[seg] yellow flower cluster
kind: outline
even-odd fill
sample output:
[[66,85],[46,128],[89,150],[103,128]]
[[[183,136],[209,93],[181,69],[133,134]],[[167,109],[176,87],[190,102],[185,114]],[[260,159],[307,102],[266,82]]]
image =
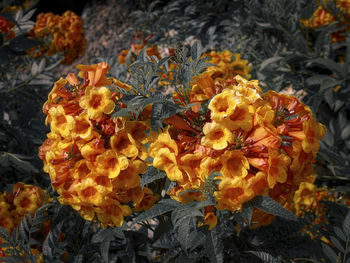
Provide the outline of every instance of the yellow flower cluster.
[[129,89],[129,86],[117,80],[105,76],[110,67],[105,62],[93,65],[77,65],[80,72],[77,76],[71,73],[56,82],[43,108],[45,114],[47,114],[46,123],[50,125],[51,131],[47,136],[48,138],[40,148],[39,157],[44,161],[44,169],[50,176],[52,185],[60,195],[58,199],[62,204],[70,205],[76,210],[87,220],[97,220],[104,226],[121,226],[125,217],[130,215],[134,211],[141,211],[150,208],[158,199],[160,195],[156,195],[147,187],[141,188],[141,174],[144,174],[148,166],[146,161],[147,153],[144,144],[148,142],[146,132],[149,128],[149,121],[137,120],[132,120],[122,117],[114,118],[110,117],[117,105],[124,107],[119,101],[121,95],[104,86],[116,85],[120,88]]
[[[247,80],[238,74],[249,76],[250,69],[246,60],[242,60],[238,54],[233,62],[231,52],[225,51],[219,53],[213,52],[206,54],[218,67],[211,67],[192,80],[187,102],[181,99],[186,95],[174,92],[175,101],[194,105],[189,109],[164,120],[164,130],[150,131],[151,104],[137,118],[111,117],[116,105],[121,109],[127,106],[120,101],[122,95],[113,90],[113,86],[128,90],[132,88],[116,79],[104,77],[110,67],[105,63],[87,66],[79,65],[80,73],[76,76],[72,74],[56,82],[42,110],[47,114],[46,122],[51,128],[48,138],[40,148],[39,157],[44,161],[44,170],[50,174],[52,185],[58,191],[60,203],[73,206],[86,220],[98,220],[104,226],[111,225],[121,226],[125,217],[136,211],[148,209],[160,198],[149,189],[140,187],[140,177],[150,165],[165,172],[168,178],[177,184],[167,194],[183,204],[196,200],[204,200],[209,193],[216,199],[216,205],[205,208],[204,222],[211,228],[217,224],[216,210],[240,211],[244,203],[259,195],[268,195],[291,211],[294,194],[313,172],[312,164],[319,147],[319,140],[324,136],[325,127],[316,121],[310,109],[294,97],[272,91],[262,94],[257,80]],[[268,224],[274,217],[256,209],[252,215],[255,226]],[[208,184],[211,172],[221,173],[214,180],[220,180],[218,184]]]
[[[257,80],[249,81],[238,75],[227,78],[223,75],[212,73],[211,68],[194,80],[190,91],[191,103],[198,103],[208,101],[208,111],[199,113],[199,103],[183,114],[174,115],[166,120],[168,124],[164,131],[152,137],[148,153],[153,158],[153,166],[166,172],[168,178],[178,184],[168,194],[180,202],[185,203],[195,200],[205,200],[204,190],[208,177],[212,171],[220,172],[222,176],[217,176],[220,182],[213,192],[217,203],[215,208],[211,207],[205,210],[205,221],[211,228],[216,224],[215,209],[222,209],[233,211],[241,210],[243,204],[258,195],[267,195],[290,210],[294,194],[309,175],[313,174],[312,162],[315,157],[319,147],[319,140],[324,136],[325,127],[316,121],[310,109],[293,96],[281,94],[271,91],[261,95],[261,91]],[[269,223],[274,217],[257,210],[253,213],[253,220],[256,226]],[[174,97],[179,98],[179,94],[175,93]]]
[[[36,210],[44,204],[46,192],[42,189],[36,186],[22,183],[18,181],[13,187],[12,193],[5,192],[0,194],[0,226],[6,229],[10,233],[19,225],[24,216],[27,216],[29,213],[33,216]],[[5,247],[0,249],[0,257],[7,257],[6,251],[8,248]],[[33,248],[31,253],[35,254],[39,253],[38,249]],[[41,254],[37,262],[43,262],[43,258]],[[49,232],[46,230],[46,234]],[[2,243],[1,239],[0,243]]]
[[[341,10],[342,14],[339,18],[335,18],[332,11],[326,8],[322,5],[320,1],[316,1],[319,5],[313,14],[309,19],[301,19],[300,22],[306,27],[313,29],[315,29],[319,27],[326,26],[332,23],[334,23],[341,29],[331,34],[331,42],[340,42],[345,40],[346,36],[346,32],[350,32],[350,25],[349,21],[350,17],[350,4],[349,0],[331,0],[331,2],[335,3],[336,7]],[[326,6],[329,1],[325,1]]]
[[44,55],[50,56],[61,52],[64,56],[62,63],[67,64],[71,64],[75,59],[84,54],[87,43],[84,37],[84,31],[81,18],[72,11],[67,11],[60,16],[50,13],[41,13],[37,16],[37,20],[35,25],[29,33],[31,37],[44,43],[40,45],[39,50],[35,49],[31,51],[34,56],[42,57]]

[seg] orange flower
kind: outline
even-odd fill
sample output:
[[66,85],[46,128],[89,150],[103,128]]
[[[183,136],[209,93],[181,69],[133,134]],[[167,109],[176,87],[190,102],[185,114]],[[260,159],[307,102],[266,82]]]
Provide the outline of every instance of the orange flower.
[[211,119],[215,121],[220,121],[224,118],[229,116],[233,114],[235,110],[236,106],[236,100],[232,91],[233,90],[225,89],[219,94],[213,97],[208,106],[208,109],[212,110],[211,111]]
[[158,200],[160,196],[159,194],[155,195],[154,194],[151,189],[145,187],[142,189],[143,197],[139,201],[134,204],[134,210],[137,211],[141,211],[150,209]]
[[88,117],[95,120],[99,118],[104,114],[102,113],[108,114],[112,113],[115,107],[115,104],[111,98],[112,93],[111,92],[108,88],[104,87],[97,88],[90,86],[86,88],[85,92],[85,96],[81,97],[79,103],[80,107],[86,110],[87,112]]
[[225,151],[223,155],[220,158],[223,165],[223,166],[220,172],[221,172],[223,176],[230,178],[240,177],[244,177],[248,174],[249,164],[248,160],[247,159],[240,150],[232,150],[230,151]]
[[92,178],[88,177],[82,179],[81,182],[74,185],[74,189],[77,193],[78,196],[83,203],[87,204],[91,204],[96,206],[100,206],[103,205],[105,197],[106,191],[105,187],[102,186],[97,184]]
[[254,112],[254,108],[253,106],[241,103],[237,105],[232,113],[219,121],[218,122],[224,125],[231,131],[237,130],[238,129],[243,129],[241,130],[247,131],[251,130],[253,123]]
[[120,130],[110,138],[110,142],[111,148],[118,152],[118,153],[126,156],[130,158],[134,158],[138,155],[139,151],[133,140],[131,142],[130,137],[126,130]]
[[203,128],[203,132],[205,136],[201,139],[201,144],[212,148],[216,150],[222,150],[226,148],[229,144],[229,143],[233,143],[234,138],[232,132],[231,132],[226,128],[220,124],[213,122],[211,123],[206,123]]
[[96,160],[97,166],[97,172],[102,173],[100,174],[105,174],[111,179],[116,177],[120,174],[121,170],[126,170],[129,164],[129,163],[126,157],[122,155],[118,155],[116,151],[111,149],[112,150],[108,150],[97,156]]
[[168,178],[172,181],[180,181],[180,182],[184,180],[184,176],[177,163],[176,157],[174,153],[170,152],[169,148],[161,148],[158,152],[153,161],[153,166],[158,169],[163,170],[166,172]]
[[166,128],[162,133],[155,135],[153,135],[155,137],[152,139],[152,134],[154,133],[151,133],[151,140],[152,142],[149,147],[148,151],[149,155],[153,157],[157,155],[160,149],[165,148],[167,148],[177,156],[178,154],[178,147],[175,141],[171,137],[169,133],[169,129]]
[[116,199],[113,204],[101,206],[97,208],[96,207],[96,212],[98,220],[105,226],[109,225],[110,226],[115,226],[120,227],[122,226],[124,221],[124,217],[131,215],[132,211],[129,206],[125,205],[121,205]]
[[286,182],[287,178],[287,171],[291,160],[288,156],[284,154],[280,154],[277,150],[270,149],[269,152],[269,159],[268,176],[268,180],[269,188],[273,188],[277,182],[282,183]]
[[233,211],[241,210],[242,204],[248,201],[253,198],[254,194],[253,190],[249,188],[245,180],[241,177],[237,177],[233,179],[231,178],[224,178],[220,181],[219,186],[219,191],[215,192],[214,194],[216,198],[217,202],[217,209],[227,209]]
[[56,133],[59,133],[62,137],[69,138],[70,138],[71,134],[71,132],[73,129],[75,125],[75,121],[73,117],[69,115],[66,115],[65,111],[61,105],[58,105],[60,106],[50,108],[49,112],[48,113],[51,118],[50,126],[52,131]]
[[147,166],[145,162],[135,159],[137,160],[130,161],[130,162],[127,168],[121,171],[117,177],[113,179],[113,184],[116,190],[117,189],[130,189],[139,186],[141,182],[141,179],[139,175],[145,173],[147,168]]
[[78,75],[79,77],[84,78],[86,73],[87,73],[88,82],[88,86],[97,87],[103,86],[107,86],[112,84],[112,80],[111,79],[107,79],[105,76],[110,68],[110,66],[105,62],[101,62],[101,63],[90,65],[83,65],[81,64],[77,65],[77,69],[81,70]]

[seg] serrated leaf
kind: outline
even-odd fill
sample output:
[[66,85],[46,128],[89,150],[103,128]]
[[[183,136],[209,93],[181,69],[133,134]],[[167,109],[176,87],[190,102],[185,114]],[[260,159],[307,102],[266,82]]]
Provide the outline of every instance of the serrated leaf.
[[276,57],[269,58],[265,60],[265,61],[260,64],[259,72],[260,71],[261,71],[266,67],[271,64],[275,63],[282,60],[283,58],[284,60],[284,58],[280,56],[276,56]]
[[204,244],[205,252],[211,262],[217,263],[224,262],[224,247],[221,239],[218,235],[217,227],[216,225],[209,233]]
[[350,236],[350,210],[349,210],[344,220],[342,227],[343,230],[345,235],[348,236]]
[[150,219],[155,217],[166,213],[172,211],[181,204],[176,201],[171,199],[163,199],[156,204],[150,209],[143,212],[134,219],[134,222],[137,223],[145,220]]
[[198,59],[199,58],[200,58],[201,53],[201,49],[202,49],[200,41],[195,41],[191,48],[191,56],[193,60],[194,61]]
[[16,52],[26,51],[26,50],[36,46],[40,44],[42,42],[33,39],[29,39],[24,36],[20,36],[15,38],[10,42],[9,47],[10,49]]
[[177,228],[177,230],[179,241],[183,249],[186,251],[191,247],[191,234],[190,232],[193,219],[194,218],[188,217],[186,217],[181,219],[179,224]]
[[151,183],[159,179],[165,178],[166,177],[166,173],[155,168],[156,167],[150,166],[149,166],[146,171],[146,173],[141,176],[141,188],[142,188],[146,185]]
[[286,209],[284,208],[278,203],[274,200],[268,196],[257,196],[251,201],[253,205],[253,206],[261,210],[273,215],[279,216],[285,218],[289,220],[297,221],[298,220],[296,216],[292,213]]
[[321,242],[321,245],[323,250],[325,254],[331,261],[333,263],[337,262],[337,256],[333,249],[330,246],[323,242]]
[[338,237],[344,241],[345,241],[346,243],[347,239],[345,235],[339,227],[334,227],[334,231],[337,236]]
[[332,237],[331,235],[330,240],[335,247],[340,251],[344,253],[344,248],[337,238],[336,239],[333,235]]
[[266,252],[262,251],[246,251],[249,253],[254,255],[258,257],[262,260],[264,261],[262,262],[271,263],[278,263],[280,262],[277,258]]
[[111,240],[105,240],[107,241],[103,241],[100,246],[100,250],[102,258],[103,258],[104,262],[108,263],[109,262],[108,257],[109,259],[109,249]]

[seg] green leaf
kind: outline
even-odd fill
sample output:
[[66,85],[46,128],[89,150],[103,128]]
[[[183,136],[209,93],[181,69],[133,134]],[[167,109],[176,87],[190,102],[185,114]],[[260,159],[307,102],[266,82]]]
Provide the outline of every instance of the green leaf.
[[344,233],[346,236],[350,236],[350,210],[349,210],[344,220],[342,228],[343,228]]
[[246,251],[249,253],[254,255],[258,257],[262,260],[264,261],[262,262],[271,263],[278,263],[280,262],[277,258],[266,252],[262,251]]
[[15,38],[10,42],[9,47],[9,48],[16,52],[26,51],[26,50],[36,46],[40,44],[42,42],[33,39],[29,39],[24,36],[20,36]]
[[347,240],[346,236],[345,235],[339,227],[334,227],[334,231],[338,238],[339,238],[346,242]]
[[164,199],[160,201],[150,209],[143,212],[134,219],[134,222],[137,223],[145,220],[150,219],[155,217],[166,213],[175,210],[179,205],[180,207],[180,203],[172,199]]
[[322,248],[326,256],[330,259],[332,263],[336,263],[337,261],[337,256],[333,249],[330,246],[323,242],[321,242]]
[[338,250],[344,253],[344,248],[341,243],[340,243],[338,239],[336,239],[333,235],[332,237],[331,235],[330,240]]
[[194,61],[198,59],[199,58],[200,58],[202,51],[202,49],[200,41],[195,41],[191,48],[191,56]]
[[253,206],[261,210],[273,215],[279,216],[285,218],[289,220],[297,221],[298,219],[294,214],[284,208],[278,203],[274,200],[268,196],[257,196],[251,201],[253,205]]
[[221,239],[218,235],[218,228],[216,225],[209,233],[204,244],[205,252],[211,262],[217,263],[224,262],[224,247]]
[[183,249],[186,251],[191,247],[191,237],[192,233],[190,232],[192,224],[193,224],[193,218],[191,217],[190,217],[181,218],[181,219],[179,223],[177,229],[179,241]]
[[261,71],[266,67],[271,64],[281,61],[281,60],[285,58],[280,56],[274,56],[276,57],[272,57],[267,59],[263,62],[260,65],[259,71]]
[[165,178],[166,177],[166,173],[152,166],[149,166],[146,171],[146,173],[141,176],[141,188],[145,187],[144,186],[149,184],[159,179]]

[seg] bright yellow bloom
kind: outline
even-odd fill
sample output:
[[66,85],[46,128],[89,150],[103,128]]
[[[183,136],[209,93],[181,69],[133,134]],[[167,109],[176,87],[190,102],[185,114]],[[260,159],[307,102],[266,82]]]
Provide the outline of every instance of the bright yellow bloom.
[[230,151],[225,151],[225,153],[220,157],[222,162],[223,166],[220,172],[221,172],[223,176],[231,178],[240,177],[245,177],[248,173],[249,167],[249,163],[246,157],[244,156],[242,151],[238,150],[232,150]]
[[62,106],[60,104],[59,106],[50,108],[49,112],[48,113],[51,118],[50,126],[53,133],[54,132],[59,134],[63,137],[66,138],[70,138],[71,134],[71,132],[74,128],[75,124],[75,121],[73,117],[65,114],[65,112]]
[[325,134],[326,130],[325,126],[320,123],[318,123],[312,116],[309,120],[303,123],[303,130],[305,134],[305,138],[302,142],[302,144],[303,150],[307,153],[312,152],[315,158],[319,148],[319,141]]
[[110,142],[111,148],[118,152],[118,153],[126,156],[130,158],[134,158],[138,155],[139,151],[133,140],[131,142],[130,137],[126,130],[123,130],[119,131],[110,138]]
[[200,153],[196,153],[190,154],[191,153],[183,155],[180,159],[181,163],[181,168],[187,173],[189,181],[190,181],[192,185],[196,185],[199,186],[199,184],[203,181],[200,179],[201,163],[202,159],[203,161],[204,156]]
[[234,139],[232,132],[226,128],[221,124],[213,122],[211,123],[206,123],[203,128],[203,132],[205,136],[201,138],[201,144],[212,148],[216,150],[222,150],[226,148],[229,144],[229,143],[233,143]]
[[255,175],[251,174],[248,174],[245,178],[248,184],[248,188],[252,189],[253,190],[255,195],[267,195],[269,191],[268,187],[267,176],[265,173],[261,172],[257,172]]
[[277,182],[282,183],[286,182],[287,178],[287,171],[289,167],[291,160],[287,155],[283,154],[279,154],[279,150],[269,149],[269,159],[268,176],[268,180],[269,188],[273,188]]
[[87,141],[91,140],[93,137],[93,126],[86,113],[83,113],[76,117],[75,118],[75,126],[73,130],[72,131],[72,137],[74,138],[78,137]]
[[227,127],[230,131],[235,131],[233,130],[241,129],[245,131],[249,131],[252,127],[253,123],[254,112],[254,108],[252,105],[248,105],[243,103],[239,103],[235,108],[232,114],[222,119],[222,120],[218,122],[221,123]]
[[128,160],[125,156],[117,154],[116,150],[110,149],[112,150],[108,150],[101,154],[97,156],[96,160],[97,166],[97,172],[101,173],[102,174],[106,174],[110,179],[114,178],[118,176],[121,170],[125,170],[128,166],[129,164]]
[[149,155],[153,157],[157,155],[160,149],[165,148],[167,148],[177,156],[178,154],[178,147],[175,141],[171,137],[168,129],[165,129],[164,132],[161,133],[153,139],[151,144],[150,145],[148,150],[149,154]]
[[131,215],[132,211],[129,206],[125,205],[121,205],[116,199],[113,204],[101,206],[97,208],[96,209],[96,214],[99,221],[105,226],[115,226],[120,227],[122,226],[124,221],[124,217]]
[[134,210],[137,211],[141,211],[150,209],[158,200],[160,196],[159,194],[154,195],[154,194],[150,188],[144,187],[142,190],[143,196],[139,201],[134,204]]
[[130,189],[139,186],[141,182],[141,179],[139,175],[145,173],[147,168],[147,166],[145,162],[136,159],[136,160],[131,161],[126,169],[121,171],[117,177],[113,179],[113,184],[116,189]]
[[217,204],[217,209],[227,209],[233,211],[241,210],[242,204],[248,201],[253,198],[254,194],[253,190],[249,188],[245,180],[241,177],[237,177],[233,179],[231,178],[224,178],[220,181],[219,186],[219,191],[215,192],[214,194],[218,203]]
[[244,102],[252,104],[253,103],[259,99],[261,99],[260,93],[262,91],[258,84],[259,84],[258,80],[253,80],[249,81],[245,79],[238,75],[237,76],[233,78],[235,79],[238,84],[238,85],[233,86],[232,88],[234,92],[235,96],[239,98]]
[[145,123],[147,122],[139,121],[128,121],[125,123],[126,127],[125,126],[128,135],[130,139],[132,139],[137,142],[143,144],[147,143],[148,142],[148,138],[146,132],[148,129],[149,131],[149,126]]
[[294,207],[297,213],[301,211],[299,210],[302,208],[306,209],[311,206],[315,198],[316,194],[316,187],[317,186],[312,183],[308,182],[302,182],[299,187],[299,188],[295,193],[293,201],[294,203]]
[[109,89],[105,87],[101,87],[97,88],[92,86],[88,86],[85,91],[85,96],[81,97],[79,103],[80,107],[86,110],[89,118],[95,120],[99,118],[104,114],[108,114],[112,113],[115,107],[115,103],[111,99],[112,93]]
[[97,184],[92,178],[88,177],[87,178],[83,178],[80,183],[74,185],[74,189],[77,193],[78,196],[83,203],[92,204],[96,206],[99,206],[103,205],[105,197],[106,191],[105,187],[102,186]]
[[223,165],[220,157],[214,158],[208,157],[204,157],[200,165],[201,168],[200,175],[203,182],[207,179],[211,172],[218,172],[222,169]]
[[211,119],[215,121],[220,121],[224,118],[229,116],[233,114],[235,110],[236,105],[236,101],[233,93],[232,90],[226,89],[219,94],[214,97],[213,98],[210,102],[207,108],[211,110]]
[[153,161],[153,166],[158,169],[163,170],[166,172],[168,178],[172,181],[180,181],[180,182],[184,180],[183,173],[178,166],[175,154],[168,149],[170,148],[161,148],[158,152]]

